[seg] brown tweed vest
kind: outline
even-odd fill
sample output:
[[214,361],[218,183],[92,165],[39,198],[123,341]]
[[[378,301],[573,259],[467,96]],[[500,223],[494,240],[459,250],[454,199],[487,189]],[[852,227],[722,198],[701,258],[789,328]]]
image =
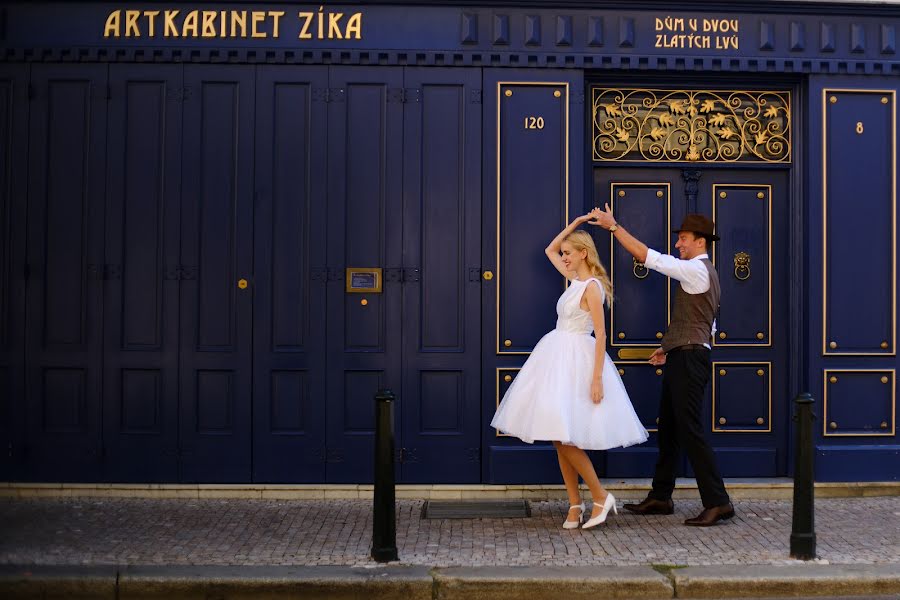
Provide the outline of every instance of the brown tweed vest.
[[666,352],[678,347],[690,344],[710,344],[713,321],[718,313],[721,293],[718,275],[713,265],[709,259],[700,259],[709,272],[710,286],[709,290],[700,294],[689,294],[683,290],[681,285],[676,286],[676,294],[672,316],[668,329],[661,342],[662,350]]

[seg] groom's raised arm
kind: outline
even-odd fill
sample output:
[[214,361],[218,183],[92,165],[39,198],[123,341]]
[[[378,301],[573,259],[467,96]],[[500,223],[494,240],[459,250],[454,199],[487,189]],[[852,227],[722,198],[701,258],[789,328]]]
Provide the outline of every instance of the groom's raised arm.
[[612,213],[608,202],[605,206],[605,211],[600,211],[595,221],[590,223],[612,231],[613,235],[623,247],[628,252],[634,256],[640,263],[645,263],[648,255],[648,246],[633,236],[626,230],[622,226],[618,225]]

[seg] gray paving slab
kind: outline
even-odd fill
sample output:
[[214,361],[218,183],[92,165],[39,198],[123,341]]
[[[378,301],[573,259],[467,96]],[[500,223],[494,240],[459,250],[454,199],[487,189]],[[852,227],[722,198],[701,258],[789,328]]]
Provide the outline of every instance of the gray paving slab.
[[[371,566],[372,503],[365,500],[283,500],[54,498],[50,499],[0,499],[0,564],[51,565],[116,565]],[[605,525],[588,531],[560,529],[569,505],[563,500],[532,502],[532,517],[523,519],[421,520],[422,500],[400,500],[397,504],[397,541],[401,565],[436,567],[518,566],[641,566],[663,564],[686,566],[767,564],[772,565],[804,564],[788,558],[792,503],[785,500],[749,500],[736,502],[737,518],[713,528],[686,528],[681,522],[701,511],[699,500],[677,500],[674,515],[642,517],[621,512],[611,516]],[[820,499],[816,504],[818,561],[834,564],[900,564],[900,497]]]

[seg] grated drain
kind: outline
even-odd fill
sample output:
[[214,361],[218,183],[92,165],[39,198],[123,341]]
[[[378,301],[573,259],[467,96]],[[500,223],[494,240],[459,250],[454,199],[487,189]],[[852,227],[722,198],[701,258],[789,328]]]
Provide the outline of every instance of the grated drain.
[[490,519],[499,518],[527,518],[531,516],[530,506],[526,499],[518,500],[486,501],[442,501],[430,500],[425,502],[422,513],[422,519],[475,519],[486,518]]

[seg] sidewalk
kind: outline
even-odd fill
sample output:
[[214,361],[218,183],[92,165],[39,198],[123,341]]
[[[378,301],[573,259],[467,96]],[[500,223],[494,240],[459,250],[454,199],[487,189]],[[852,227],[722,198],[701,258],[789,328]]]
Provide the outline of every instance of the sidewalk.
[[[400,562],[385,567],[369,559],[372,525],[371,500],[165,500],[96,498],[0,499],[0,565],[7,565],[0,577],[0,589],[28,579],[23,571],[52,578],[67,572],[70,581],[99,568],[100,580],[122,585],[141,574],[155,581],[210,582],[214,575],[221,581],[280,581],[294,591],[299,580],[366,582],[408,579],[428,596],[452,597],[451,591],[494,589],[487,597],[498,597],[498,590],[518,589],[511,581],[521,581],[531,600],[541,597],[539,580],[554,594],[571,575],[596,597],[629,597],[625,591],[644,597],[672,597],[680,584],[680,597],[848,594],[900,594],[900,497],[828,498],[816,502],[817,561],[806,563],[788,558],[792,503],[787,500],[737,500],[735,520],[710,528],[688,528],[681,521],[701,511],[699,500],[677,500],[675,516],[638,517],[621,511],[603,526],[588,531],[560,529],[568,504],[563,501],[532,501],[530,519],[422,520],[423,500],[398,500],[397,539]],[[77,570],[43,569],[39,566],[70,566]],[[610,576],[620,583],[610,588]]]

